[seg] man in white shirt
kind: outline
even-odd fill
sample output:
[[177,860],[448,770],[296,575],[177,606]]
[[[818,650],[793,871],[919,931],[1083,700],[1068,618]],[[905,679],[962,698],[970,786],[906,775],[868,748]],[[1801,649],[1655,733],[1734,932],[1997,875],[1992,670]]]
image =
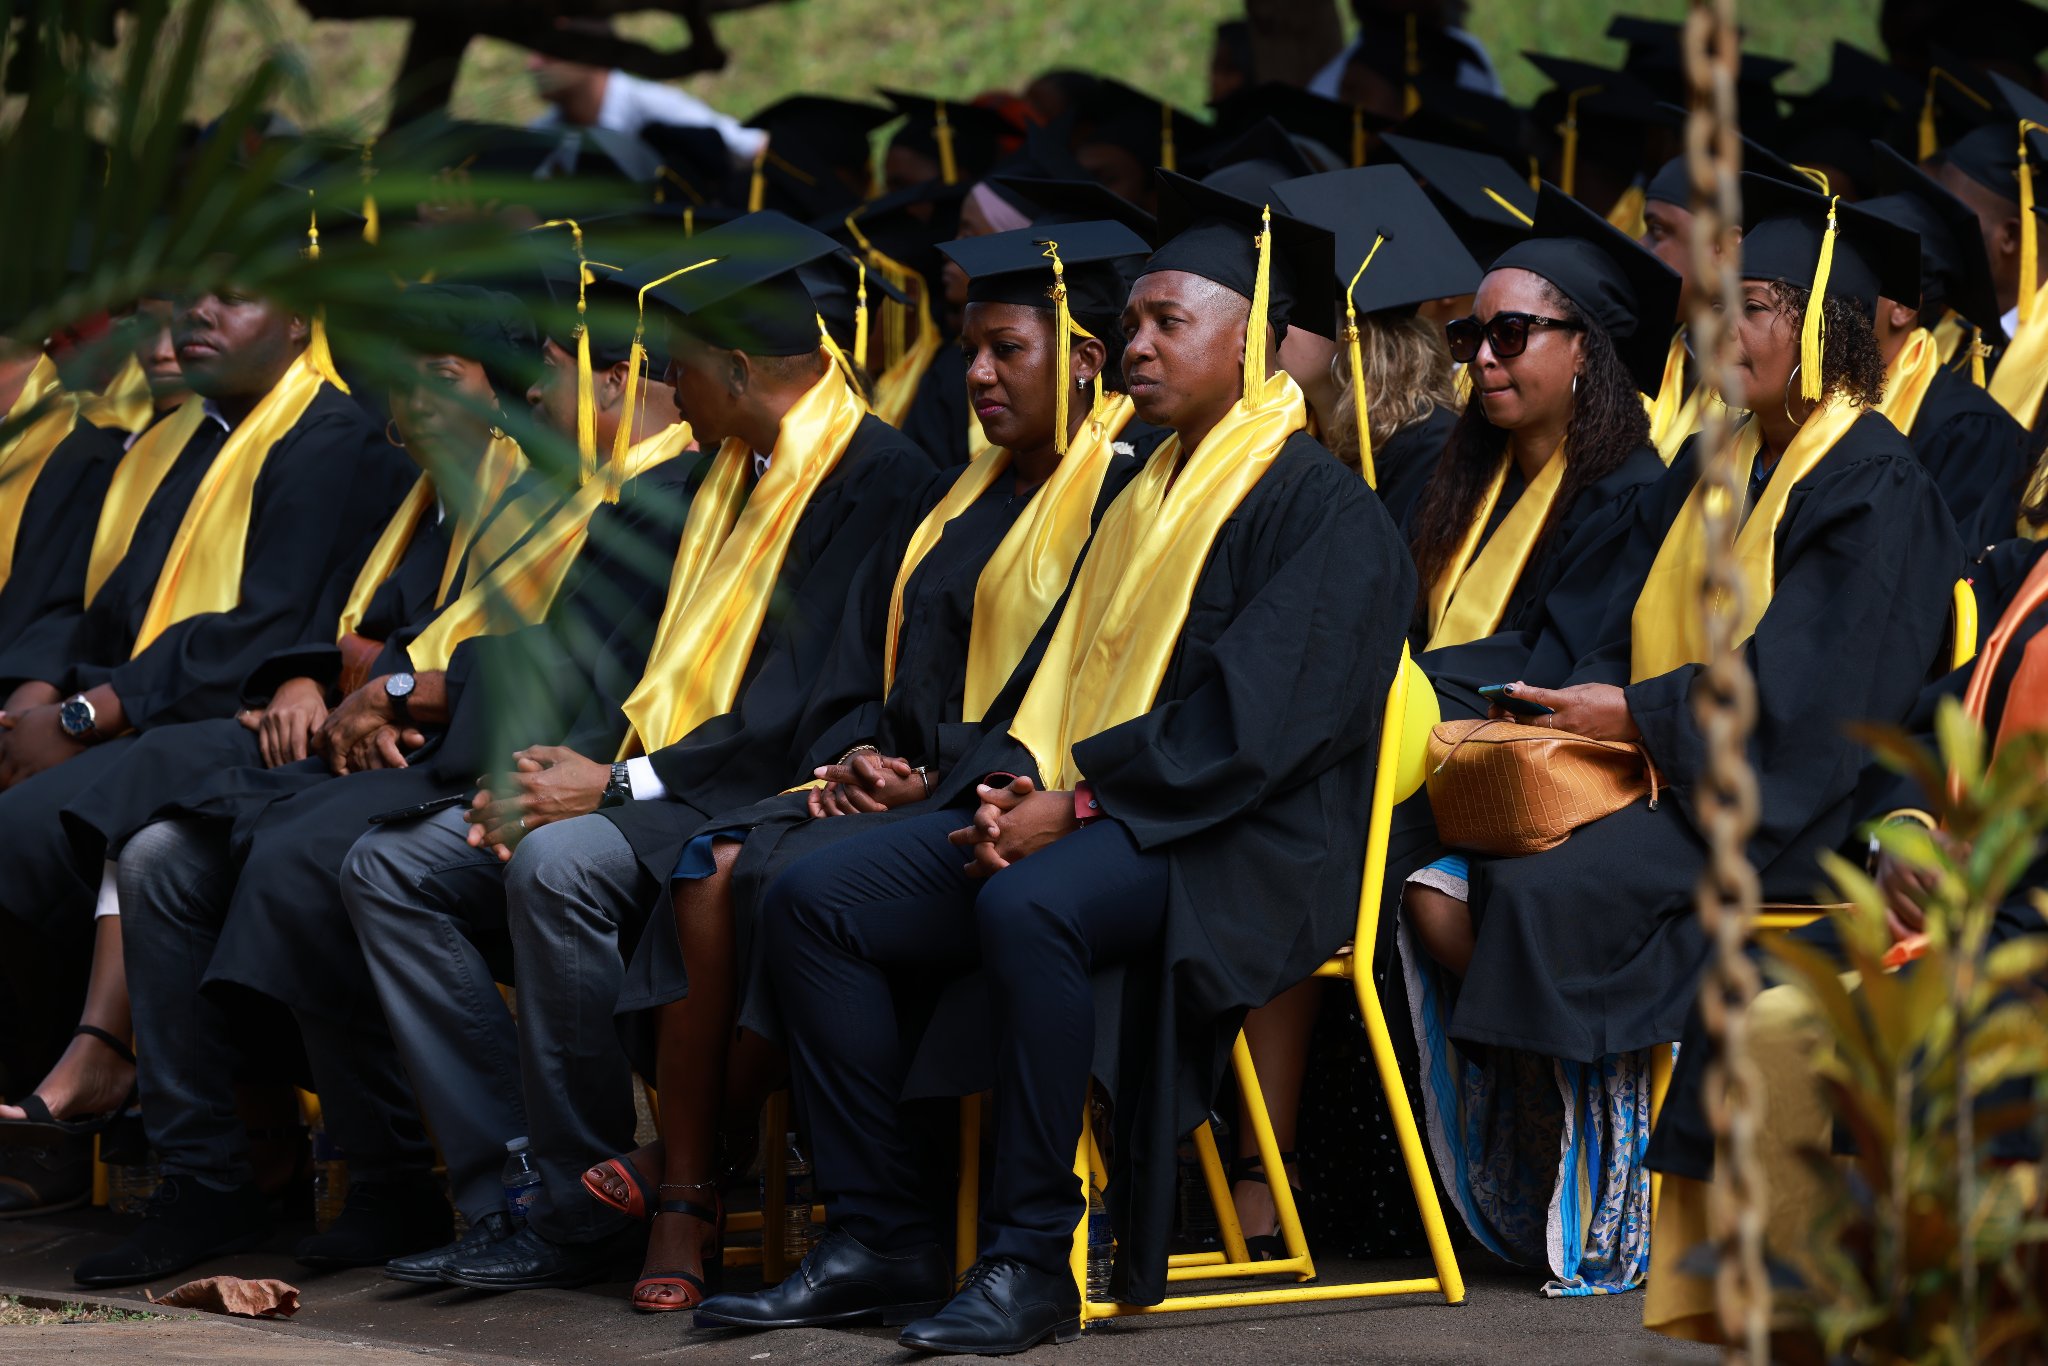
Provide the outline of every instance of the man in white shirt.
[[735,158],[750,161],[765,141],[765,133],[743,127],[739,122],[680,89],[628,74],[533,53],[527,63],[541,97],[552,107],[533,121],[532,127],[576,129],[596,127],[637,136],[649,123],[715,128]]

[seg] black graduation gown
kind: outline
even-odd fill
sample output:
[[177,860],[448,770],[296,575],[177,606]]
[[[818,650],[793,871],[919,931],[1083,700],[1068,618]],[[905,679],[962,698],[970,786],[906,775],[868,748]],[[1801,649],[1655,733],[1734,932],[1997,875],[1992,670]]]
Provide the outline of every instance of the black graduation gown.
[[1992,543],[2013,536],[2021,494],[2030,466],[2028,433],[1984,390],[1978,388],[1965,376],[1941,369],[1931,383],[1907,438],[1910,448],[1934,480],[1959,527],[1968,531],[1965,547]]
[[778,574],[773,604],[756,638],[733,709],[704,721],[678,741],[646,756],[667,791],[661,800],[631,801],[600,813],[618,827],[651,879],[665,883],[690,837],[708,817],[786,788],[801,774],[810,739],[800,734],[809,698],[823,672],[860,571],[878,539],[884,539],[933,479],[918,449],[893,428],[870,415],[858,426],[838,464],[805,506]]
[[[1774,538],[1776,590],[1743,653],[1757,681],[1757,723],[1748,752],[1761,792],[1761,816],[1748,850],[1768,897],[1797,898],[1810,894],[1820,880],[1815,856],[1844,842],[1855,820],[1854,795],[1866,753],[1842,731],[1845,722],[1902,720],[1946,648],[1959,544],[1940,494],[1889,421],[1867,412],[1817,467],[1795,486]],[[1707,768],[1705,743],[1691,712],[1696,664],[1628,685],[1629,651],[1625,634],[1582,663],[1568,681],[1624,685],[1631,713],[1667,787],[1657,810],[1637,804],[1578,830],[1560,847],[1522,859],[1473,859],[1470,901],[1478,942],[1449,1031],[1460,1042],[1512,1047],[1581,1062],[1672,1041],[1680,1034],[1706,948],[1691,903],[1706,853],[1692,801]],[[1675,508],[1697,480],[1697,454],[1687,451],[1658,495]]]
[[[1435,686],[1446,716],[1485,716],[1489,706],[1475,691],[1479,686],[1520,680],[1551,687],[1603,643],[1611,609],[1617,603],[1633,604],[1677,505],[1663,506],[1653,492],[1669,473],[1653,448],[1646,445],[1633,451],[1611,472],[1583,490],[1561,514],[1517,582],[1496,633],[1471,642],[1420,653],[1416,661]],[[1508,498],[1504,495],[1495,517],[1505,516]]]
[[1457,410],[1439,405],[1425,419],[1401,428],[1373,449],[1379,496],[1397,525],[1405,526],[1421,493],[1435,471],[1458,419]]
[[31,659],[61,653],[82,609],[83,591],[96,524],[104,494],[123,449],[119,433],[100,429],[82,418],[51,453],[23,504],[10,571],[0,593],[0,678],[8,677],[11,658]]
[[966,387],[966,360],[959,346],[944,342],[920,380],[901,430],[941,470],[966,465],[975,453],[968,448],[968,426],[970,410]]
[[[783,785],[807,781],[810,773],[861,742],[934,771],[942,782],[989,727],[1006,724],[1022,689],[1007,689],[980,722],[962,721],[963,703],[975,596],[983,568],[1034,495],[1015,496],[1011,480],[1001,478],[948,525],[905,584],[896,678],[882,698],[889,606],[897,574],[914,530],[959,476],[944,472],[904,511],[895,530],[872,548],[798,728],[800,757]],[[768,882],[798,856],[902,813],[813,820],[808,816],[807,793],[780,793],[744,809],[721,814],[690,833],[746,832],[730,888],[739,970],[738,1025],[777,1038],[771,991],[763,990],[761,957],[753,952],[755,907]],[[688,995],[688,970],[670,917],[667,930],[643,934],[627,971],[618,1006],[622,1035],[644,1074],[652,1076],[654,1037],[647,1011]],[[1133,422],[1122,435],[1135,454],[1113,456],[1093,512],[1095,522],[1135,475],[1166,432]]]
[[[1208,1113],[1245,1014],[1308,976],[1354,929],[1378,731],[1415,593],[1414,573],[1398,531],[1361,479],[1304,433],[1295,434],[1219,532],[1192,594],[1189,612],[1152,710],[1078,744],[1075,755],[1110,813],[1129,828],[1141,847],[1169,853],[1168,917],[1156,961],[1098,977],[1096,1074],[1115,1099],[1115,1162],[1106,1196],[1121,1240],[1113,1292],[1128,1303],[1161,1299],[1175,1197],[1175,1144]],[[993,1072],[975,982],[969,979],[948,990],[913,1066],[910,1095],[962,1094],[989,1086]],[[968,805],[978,776],[994,771],[1036,773],[1027,752],[1003,731],[992,732],[941,788],[941,804]]]

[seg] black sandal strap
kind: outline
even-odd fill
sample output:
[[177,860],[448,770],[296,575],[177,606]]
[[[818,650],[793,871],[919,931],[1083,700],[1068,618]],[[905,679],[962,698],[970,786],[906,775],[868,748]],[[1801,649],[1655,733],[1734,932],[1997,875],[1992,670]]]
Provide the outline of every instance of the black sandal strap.
[[720,1217],[715,1209],[691,1201],[679,1200],[661,1201],[657,1207],[657,1212],[682,1214],[699,1220],[706,1223],[716,1224]]
[[121,1039],[109,1031],[90,1024],[80,1024],[74,1031],[74,1036],[88,1036],[99,1040],[131,1066],[136,1064],[136,1056],[126,1041]]

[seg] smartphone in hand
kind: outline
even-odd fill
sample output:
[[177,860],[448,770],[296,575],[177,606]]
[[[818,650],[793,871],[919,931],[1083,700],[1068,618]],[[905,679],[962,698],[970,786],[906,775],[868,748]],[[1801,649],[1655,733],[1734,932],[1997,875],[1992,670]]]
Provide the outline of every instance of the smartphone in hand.
[[1509,691],[1510,685],[1504,684],[1483,685],[1477,689],[1480,696],[1492,704],[1516,716],[1525,717],[1535,717],[1555,714],[1554,708],[1520,697]]

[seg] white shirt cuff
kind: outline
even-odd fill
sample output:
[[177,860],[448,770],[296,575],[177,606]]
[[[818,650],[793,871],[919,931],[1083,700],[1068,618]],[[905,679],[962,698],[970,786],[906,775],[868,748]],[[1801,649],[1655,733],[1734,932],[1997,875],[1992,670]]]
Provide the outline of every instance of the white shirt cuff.
[[667,789],[647,757],[639,756],[627,760],[629,787],[634,800],[642,801],[663,800],[667,795]]
[[117,864],[112,861],[105,861],[95,906],[95,919],[106,917],[119,917],[120,909],[116,876]]

